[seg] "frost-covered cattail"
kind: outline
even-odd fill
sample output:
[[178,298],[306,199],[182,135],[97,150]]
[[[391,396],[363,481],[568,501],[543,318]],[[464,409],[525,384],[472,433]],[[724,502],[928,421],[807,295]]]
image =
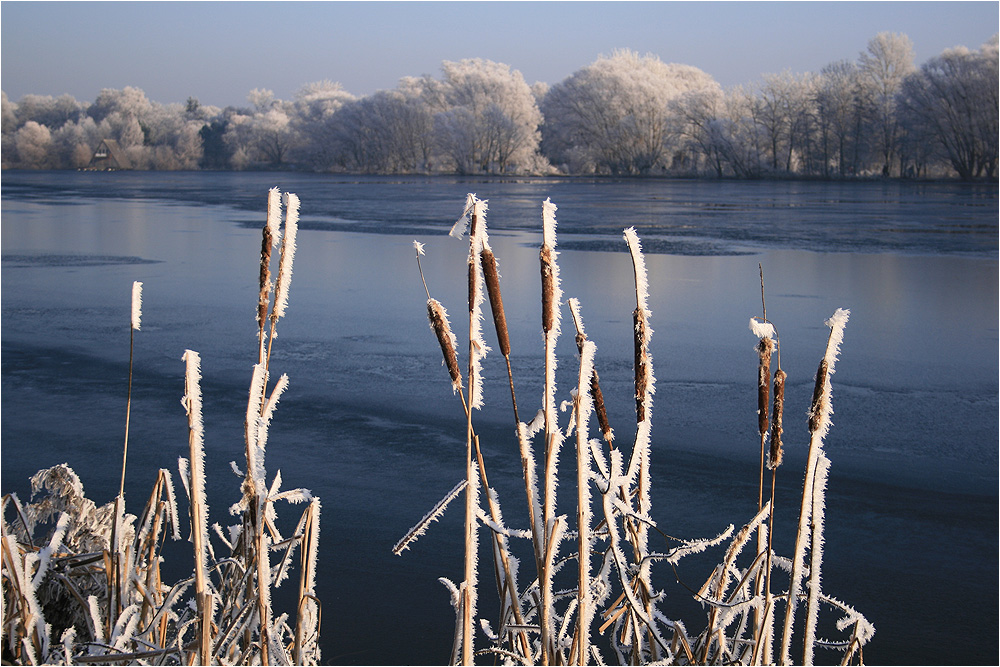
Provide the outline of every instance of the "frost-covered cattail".
[[[810,444],[803,489],[803,494],[790,577],[789,593],[781,645],[781,664],[791,663],[790,644],[797,603],[802,589],[805,569],[805,553],[809,548],[813,548],[813,558],[810,564],[811,574],[818,582],[822,540],[822,507],[825,502],[825,472],[822,468],[828,464],[823,448],[823,440],[831,424],[832,407],[830,375],[834,373],[836,363],[850,311],[839,307],[832,317],[824,322],[831,330],[824,356],[819,365],[808,419],[810,434]],[[815,629],[815,617],[811,612],[806,621],[803,660],[805,664],[811,663]],[[814,607],[813,596],[820,592],[810,585],[810,608]]]
[[[200,358],[197,352],[187,349],[182,359],[186,362],[185,389],[186,393],[182,401],[187,412],[189,425],[190,479],[189,487],[191,507],[192,537],[195,547],[195,584],[203,634],[207,631],[204,626],[207,621],[204,614],[206,587],[208,528],[208,510],[205,493],[203,428],[202,413]],[[207,647],[201,646],[202,660],[208,655]]]
[[462,376],[456,353],[457,339],[450,326],[446,310],[442,304],[435,299],[431,298],[427,302],[429,323],[441,347],[445,363],[452,381],[453,391],[459,391],[462,387]]
[[487,202],[470,195],[472,201],[470,239],[470,248],[468,257],[469,317],[469,338],[470,342],[469,373],[469,403],[471,408],[482,409],[484,403],[483,394],[482,361],[490,349],[486,344],[482,331],[482,305],[485,299],[485,283],[479,254],[488,246],[488,238],[486,232],[486,222]]
[[[613,448],[614,433],[609,424],[603,393],[600,386],[597,370],[593,368],[589,383],[590,393],[593,403],[593,409],[597,416],[599,425],[602,435],[609,446]],[[580,304],[578,299],[572,298],[568,300],[577,330],[576,341],[578,351],[582,356],[587,339],[582,318],[580,312]]]
[[265,325],[272,286],[270,279],[270,266],[272,249],[277,243],[280,237],[281,199],[280,192],[277,187],[270,189],[268,195],[267,214],[266,223],[262,231],[261,259],[260,264],[258,313],[257,317],[259,330],[263,331]]
[[831,386],[828,377],[835,372],[835,366],[844,334],[844,330],[850,314],[849,310],[839,308],[825,323],[831,330],[828,341],[825,355],[818,368],[812,401],[809,413],[809,427],[810,433],[818,433],[820,438],[825,437],[830,425],[830,417],[833,413],[831,401]]
[[784,402],[784,391],[787,374],[779,367],[774,376],[774,390],[770,449],[767,467],[773,470],[782,464],[783,454],[783,445],[782,441],[783,427],[782,423]]
[[649,347],[652,331],[648,323],[650,313],[648,307],[648,278],[640,241],[634,228],[630,227],[624,231],[624,237],[629,247],[633,262],[637,305],[633,313],[634,341],[635,395],[637,418],[637,423],[642,423],[646,421],[651,403],[651,396],[654,391],[654,384]]
[[770,402],[770,368],[771,358],[775,347],[773,339],[769,337],[760,338],[757,348],[759,357],[758,376],[758,423],[760,437],[764,438],[768,431],[769,427],[768,411]]
[[808,414],[808,426],[810,434],[816,432],[819,428],[823,407],[824,390],[828,372],[828,364],[825,358],[820,363],[816,374],[814,390]]
[[134,280],[132,289],[131,310],[131,326],[133,330],[139,331],[141,327],[142,282]]
[[499,274],[496,259],[491,248],[484,246],[480,256],[486,286],[501,354],[508,358],[510,354],[510,347],[509,334],[505,316],[499,281]]
[[558,265],[556,261],[557,252],[555,251],[556,239],[556,222],[555,213],[558,207],[547,198],[543,204],[543,243],[540,254],[542,289],[542,316],[543,330],[547,333],[557,327],[558,311],[561,294]]
[[278,278],[275,293],[275,304],[272,316],[272,322],[284,316],[287,305],[289,288],[291,280],[294,258],[296,250],[297,231],[299,215],[299,198],[294,194],[289,193],[283,196],[286,209],[286,215],[284,237],[282,244]]

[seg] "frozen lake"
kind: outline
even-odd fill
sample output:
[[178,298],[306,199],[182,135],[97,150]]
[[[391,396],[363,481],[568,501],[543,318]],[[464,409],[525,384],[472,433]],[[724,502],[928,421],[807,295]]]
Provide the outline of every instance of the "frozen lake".
[[[990,594],[983,610],[972,601],[997,588],[998,386],[997,185],[339,177],[277,173],[4,173],[2,184],[2,489],[27,497],[27,477],[40,468],[67,462],[79,473],[91,499],[106,503],[117,491],[127,377],[129,300],[132,280],[144,281],[143,327],[137,335],[127,496],[132,504],[144,499],[157,467],[175,468],[187,445],[181,356],[187,347],[202,354],[211,520],[222,522],[239,489],[227,463],[242,456],[242,422],[256,343],[257,260],[268,187],[297,193],[302,201],[299,248],[287,317],[280,324],[271,368],[292,378],[270,431],[269,472],[280,468],[287,488],[307,486],[323,499],[324,660],[337,663],[439,663],[447,661],[454,615],[437,577],[461,578],[460,512],[454,511],[400,559],[388,553],[395,541],[463,476],[465,421],[429,327],[411,240],[427,244],[423,267],[432,293],[454,313],[463,312],[467,245],[446,236],[470,191],[489,201],[491,242],[499,258],[519,396],[532,414],[541,395],[538,259],[542,200],[557,203],[564,296],[580,299],[616,431],[630,433],[632,268],[620,231],[635,225],[648,255],[656,384],[653,435],[653,517],[670,534],[702,538],[749,519],[756,509],[756,358],[747,320],[761,311],[758,262],[766,275],[767,312],[782,337],[782,367],[789,374],[786,461],[778,480],[776,550],[790,554],[807,441],[804,416],[828,330],[822,323],[840,306],[852,310],[833,386],[834,424],[826,443],[833,464],[828,503],[825,590],[863,611],[879,630],[864,656],[872,664],[992,662],[997,610]],[[492,481],[516,512],[520,480],[502,356],[487,356],[487,408],[477,417]],[[561,353],[569,373],[575,365],[572,336],[563,335]],[[684,573],[699,585],[708,572]],[[659,586],[674,581],[664,567]]]

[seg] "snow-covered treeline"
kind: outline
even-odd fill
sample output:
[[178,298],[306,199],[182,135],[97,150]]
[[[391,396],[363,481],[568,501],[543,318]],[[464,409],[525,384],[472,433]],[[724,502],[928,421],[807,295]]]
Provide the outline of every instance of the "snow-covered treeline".
[[554,85],[528,83],[507,65],[481,59],[443,62],[440,76],[404,77],[395,88],[358,98],[329,80],[305,85],[288,101],[260,88],[249,92],[246,107],[215,108],[190,97],[185,104],[162,104],[149,100],[140,88],[103,89],[92,104],[68,96],[26,95],[16,103],[2,94],[2,164],[3,168],[70,169],[87,167],[102,139],[115,139],[132,169],[300,169],[362,173],[546,173],[739,177],[793,176],[839,178],[859,176],[995,176],[998,150],[998,37],[976,49],[952,47],[917,68],[908,36],[879,32],[856,59],[831,63],[818,72],[767,74],[749,84],[724,90],[710,75],[692,66],[663,63],[658,57],[622,50],[603,56]]

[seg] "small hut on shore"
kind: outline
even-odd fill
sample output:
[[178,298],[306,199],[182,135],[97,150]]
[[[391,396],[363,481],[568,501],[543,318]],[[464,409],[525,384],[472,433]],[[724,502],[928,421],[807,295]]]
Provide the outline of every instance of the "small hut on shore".
[[129,161],[117,141],[112,139],[103,139],[97,148],[87,168],[89,170],[122,170],[131,168]]

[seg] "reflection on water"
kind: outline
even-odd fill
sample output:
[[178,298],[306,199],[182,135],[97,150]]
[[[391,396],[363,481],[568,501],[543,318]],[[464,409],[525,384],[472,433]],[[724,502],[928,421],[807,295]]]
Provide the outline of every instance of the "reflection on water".
[[[270,470],[280,467],[287,485],[309,487],[324,499],[326,656],[335,662],[369,663],[372,628],[392,628],[382,653],[389,662],[442,662],[449,647],[452,613],[435,577],[459,572],[456,523],[449,516],[402,559],[389,556],[389,547],[461,477],[464,423],[429,330],[411,239],[427,243],[423,265],[430,291],[455,314],[463,311],[466,246],[444,235],[471,189],[490,201],[491,242],[500,261],[520,402],[532,413],[542,394],[537,250],[541,200],[550,195],[559,206],[561,266],[565,295],[579,297],[616,430],[626,439],[631,411],[632,267],[620,234],[624,224],[638,227],[647,247],[656,376],[654,466],[661,522],[685,537],[707,536],[745,515],[756,498],[756,359],[747,321],[761,309],[758,262],[765,268],[767,312],[782,337],[782,366],[789,374],[787,417],[789,472],[779,487],[790,525],[806,438],[804,416],[828,329],[821,323],[842,305],[852,310],[834,383],[835,424],[827,443],[834,464],[826,577],[832,593],[862,609],[880,628],[868,661],[895,662],[907,655],[950,662],[957,654],[916,651],[921,624],[900,601],[915,589],[942,602],[943,632],[995,627],[996,613],[972,617],[961,600],[996,579],[997,397],[997,189],[933,184],[850,184],[556,181],[472,182],[449,179],[349,179],[287,174],[4,174],[2,206],[3,488],[26,494],[26,477],[41,467],[69,461],[95,500],[108,501],[119,472],[131,281],[144,281],[143,330],[137,337],[128,498],[143,498],[151,472],[171,464],[185,449],[181,353],[189,347],[203,356],[206,433],[215,522],[239,491],[227,465],[242,452],[242,414],[255,347],[256,262],[266,189],[274,184],[301,195],[303,219],[289,311],[279,329],[272,366],[292,378],[271,430]],[[513,448],[504,362],[496,353],[487,358],[487,408],[477,417],[497,490],[516,503],[519,471]],[[562,337],[562,384],[569,387],[575,349],[571,336]],[[913,550],[911,534],[939,536]],[[373,593],[386,604],[354,606]],[[943,583],[925,582],[933,570]]]

